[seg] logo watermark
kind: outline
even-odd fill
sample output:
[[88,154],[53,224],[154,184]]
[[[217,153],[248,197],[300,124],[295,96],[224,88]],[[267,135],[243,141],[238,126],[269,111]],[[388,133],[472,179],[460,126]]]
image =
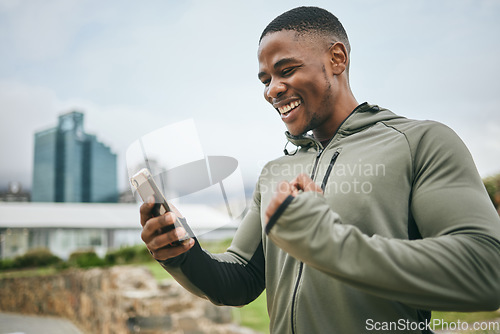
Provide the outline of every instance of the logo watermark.
[[[274,191],[279,183],[284,180],[292,180],[300,174],[312,175],[314,167],[316,167],[316,177],[315,182],[321,184],[326,177],[326,187],[325,191],[329,193],[346,194],[352,193],[357,194],[369,194],[373,192],[374,188],[373,182],[374,178],[382,177],[386,177],[386,165],[377,163],[362,163],[360,161],[352,163],[336,163],[331,171],[330,175],[324,175],[318,174],[318,169],[321,167],[321,171],[325,171],[325,166],[315,166],[313,162],[306,164],[271,164],[262,169],[261,177],[266,178],[269,183],[263,183],[260,190],[264,192],[269,190]],[[271,190],[266,188],[271,186]]]
[[[190,226],[197,236],[208,233],[220,228],[234,229],[241,220],[246,210],[246,199],[244,185],[238,162],[235,158],[223,155],[206,155],[193,119],[183,121],[167,125],[142,136],[132,143],[127,150],[126,158],[128,174],[131,179],[132,192],[139,203],[146,200],[141,196],[154,192],[154,197],[157,202],[168,201],[168,206],[176,208],[182,215],[188,218]],[[152,180],[141,177],[143,183],[139,184],[135,177],[144,168]]]
[[459,320],[453,321],[446,321],[443,319],[433,319],[420,322],[411,321],[407,319],[400,319],[396,321],[376,321],[372,319],[366,319],[365,328],[368,331],[378,332],[395,331],[407,332],[408,331],[420,331],[429,330],[433,331],[437,330],[452,331],[500,331],[500,323],[498,320],[494,321],[486,321],[470,323]]

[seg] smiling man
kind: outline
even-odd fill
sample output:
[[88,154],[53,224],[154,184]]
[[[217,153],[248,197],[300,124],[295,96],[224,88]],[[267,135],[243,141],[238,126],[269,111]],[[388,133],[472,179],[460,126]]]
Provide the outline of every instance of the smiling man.
[[498,309],[500,300],[500,220],[491,203],[469,153],[459,138],[448,127],[435,122],[409,120],[380,107],[366,103],[358,104],[350,89],[348,76],[350,47],[346,33],[337,18],[327,11],[314,7],[299,7],[281,15],[271,22],[262,34],[258,50],[259,78],[264,85],[264,96],[287,126],[287,140],[298,147],[295,151],[268,163],[264,168],[257,183],[252,204],[226,253],[210,254],[202,249],[197,240],[191,240],[178,247],[166,247],[186,232],[178,229],[162,234],[156,233],[161,227],[173,224],[175,215],[170,213],[156,218],[151,217],[152,204],[144,204],[141,209],[142,238],[153,255],[167,271],[187,289],[218,304],[245,305],[266,289],[271,333],[364,333],[381,330],[385,333],[430,333],[430,310],[476,311]]
[[[346,33],[338,21],[332,21],[330,25],[324,27],[325,31],[300,31],[283,29],[281,22],[279,20],[268,26],[262,35],[258,54],[260,70],[258,76],[265,86],[264,97],[279,113],[288,130],[292,135],[297,136],[312,130],[315,138],[321,142],[331,138],[336,130],[358,104],[350,90],[348,82],[349,46]],[[333,24],[339,24],[336,30]]]

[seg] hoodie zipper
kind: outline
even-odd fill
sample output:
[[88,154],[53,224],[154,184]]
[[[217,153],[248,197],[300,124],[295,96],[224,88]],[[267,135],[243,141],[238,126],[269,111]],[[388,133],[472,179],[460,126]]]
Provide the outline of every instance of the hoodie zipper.
[[333,155],[331,159],[328,167],[324,177],[321,185],[321,189],[324,191],[331,172],[338,156],[340,154],[339,151],[336,151]]
[[317,154],[315,160],[311,175],[311,179],[314,179],[316,171],[317,166],[319,161],[319,159],[322,154],[324,150],[325,149],[320,149]]
[[[303,270],[303,266],[304,266],[303,262],[301,261],[299,265],[299,269],[295,284],[295,285],[292,297],[291,314],[291,324],[292,334],[295,334],[294,318],[294,314],[296,305],[296,301],[299,285],[301,278]],[[325,149],[319,149],[318,154],[317,152],[311,175],[311,179],[314,179],[319,160],[324,150]]]
[[[292,297],[291,314],[291,324],[292,334],[295,334],[294,315],[295,310],[296,306],[298,290],[301,278],[303,271],[304,263],[301,261],[299,265],[299,269]],[[339,154],[339,151],[336,151],[333,155],[331,159],[328,167],[322,182],[321,189],[324,191],[327,182],[334,165]],[[312,172],[310,177],[314,180],[315,175],[319,160],[321,156],[325,149],[320,149],[317,154],[315,160]]]

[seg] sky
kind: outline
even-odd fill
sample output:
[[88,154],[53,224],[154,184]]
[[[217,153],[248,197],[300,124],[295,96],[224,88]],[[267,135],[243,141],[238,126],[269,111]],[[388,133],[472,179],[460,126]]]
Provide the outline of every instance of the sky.
[[[393,0],[313,1],[223,1],[178,1],[152,0],[144,1],[44,0],[0,0],[0,190],[10,181],[20,181],[24,188],[30,188],[32,175],[34,132],[56,126],[58,115],[74,110],[85,112],[85,131],[95,134],[118,155],[120,185],[124,189],[126,182],[125,151],[130,144],[142,136],[163,126],[188,119],[194,119],[205,155],[230,155],[238,160],[245,184],[254,185],[265,162],[282,155],[286,129],[276,112],[263,98],[263,86],[258,79],[257,46],[261,32],[271,20],[286,10],[302,5],[321,6],[338,16],[348,33],[351,45],[350,84],[357,101],[380,105],[408,118],[436,120],[450,126],[462,139],[470,150],[482,178],[500,172],[500,99],[498,79],[500,75],[500,0],[429,0],[415,1]],[[165,144],[183,146],[183,141]]]

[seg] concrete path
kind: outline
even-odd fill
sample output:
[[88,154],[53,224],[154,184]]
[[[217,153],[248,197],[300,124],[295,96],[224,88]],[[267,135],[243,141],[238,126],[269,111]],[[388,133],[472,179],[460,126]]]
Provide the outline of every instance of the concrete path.
[[74,325],[68,320],[61,318],[42,316],[32,316],[9,313],[0,313],[0,334],[84,334]]

